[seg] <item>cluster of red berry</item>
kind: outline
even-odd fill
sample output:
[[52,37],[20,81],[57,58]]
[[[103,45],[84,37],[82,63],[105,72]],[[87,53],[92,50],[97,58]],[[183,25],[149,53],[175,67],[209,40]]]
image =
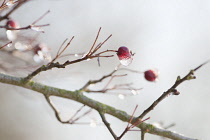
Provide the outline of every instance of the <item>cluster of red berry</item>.
[[[122,65],[127,66],[132,62],[133,58],[132,58],[134,54],[133,54],[127,47],[123,46],[119,48],[117,52],[117,55]],[[144,76],[146,80],[153,82],[157,80],[158,74],[159,73],[155,70],[148,70],[144,72]]]

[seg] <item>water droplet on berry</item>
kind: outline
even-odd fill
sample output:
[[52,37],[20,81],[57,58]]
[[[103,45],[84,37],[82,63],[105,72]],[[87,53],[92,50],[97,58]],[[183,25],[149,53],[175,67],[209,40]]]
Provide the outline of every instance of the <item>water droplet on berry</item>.
[[122,65],[127,66],[131,64],[133,59],[131,58],[124,58],[126,59],[121,59],[120,62]]
[[123,46],[119,48],[117,52],[117,54],[121,64],[125,66],[129,66],[127,65],[131,64],[132,60],[133,60],[132,56],[133,56],[129,49],[126,47]]

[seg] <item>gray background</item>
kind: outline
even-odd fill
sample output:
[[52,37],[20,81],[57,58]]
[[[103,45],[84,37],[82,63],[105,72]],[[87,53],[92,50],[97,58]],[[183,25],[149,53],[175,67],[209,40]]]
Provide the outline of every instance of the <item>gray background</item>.
[[[173,84],[178,75],[184,76],[191,69],[197,66],[210,58],[210,26],[209,22],[210,8],[210,2],[207,0],[170,0],[137,0],[129,1],[123,0],[107,1],[93,0],[85,1],[79,0],[75,1],[71,0],[47,0],[43,1],[39,0],[33,0],[24,6],[11,16],[18,21],[21,25],[25,26],[31,23],[46,11],[51,10],[50,14],[40,21],[40,24],[51,23],[50,27],[44,28],[47,33],[40,35],[40,41],[49,45],[54,55],[56,51],[65,38],[69,38],[74,35],[75,39],[67,52],[72,53],[88,51],[100,26],[102,30],[99,41],[103,41],[108,35],[113,34],[113,36],[106,44],[103,49],[116,49],[120,46],[126,46],[136,53],[132,64],[128,68],[143,71],[152,68],[157,68],[160,72],[159,81],[155,83],[150,83],[144,80],[143,76],[140,74],[129,73],[129,75],[120,79],[116,79],[113,83],[118,83],[133,82],[135,87],[139,88],[143,88],[138,96],[128,96],[123,100],[119,99],[117,95],[88,94],[87,96],[125,111],[131,114],[135,106],[139,105],[138,109],[136,113],[138,115]],[[88,125],[64,125],[59,123],[41,94],[38,94],[32,91],[8,85],[0,84],[0,138],[3,140],[9,140],[13,139],[20,140],[63,140],[78,139],[82,140],[93,139],[112,139],[112,137],[104,126],[91,127]],[[170,96],[160,104],[148,115],[152,118],[147,122],[154,123],[162,121],[166,125],[176,122],[176,126],[170,129],[192,137],[202,139],[207,139],[210,137],[209,130],[210,116],[209,105],[210,91],[209,87],[210,81],[210,66],[206,65],[196,73],[197,79],[192,81],[187,81],[177,89],[182,93],[178,96]],[[96,79],[110,72],[119,63],[116,55],[114,58],[106,59],[101,59],[101,67],[97,67],[97,61],[93,60],[88,62],[84,62],[70,66],[65,69],[54,69],[48,72],[44,72],[33,79],[36,81],[49,85],[72,90],[80,88],[89,79]],[[75,102],[64,99],[53,98],[57,108],[59,109],[64,120],[73,114],[81,105]],[[108,119],[116,133],[120,134],[126,126],[126,124],[108,115]],[[88,122],[92,119],[100,122],[99,116],[95,111],[79,121]],[[128,132],[123,139],[140,139],[140,132]],[[146,139],[158,140],[161,138],[147,134]],[[99,88],[104,84],[100,84],[95,87]]]

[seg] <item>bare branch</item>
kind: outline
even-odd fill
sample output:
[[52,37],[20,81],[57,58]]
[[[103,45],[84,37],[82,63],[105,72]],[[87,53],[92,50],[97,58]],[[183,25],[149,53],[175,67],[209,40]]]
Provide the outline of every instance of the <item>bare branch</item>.
[[99,79],[97,80],[91,80],[86,83],[80,90],[85,91],[86,91],[88,86],[92,85],[90,84],[95,84],[101,82],[105,79],[108,78],[114,74],[117,70],[113,70],[112,72],[106,75],[105,75]]
[[12,41],[9,42],[2,46],[0,48],[1,49],[12,43]]
[[[109,52],[111,51],[109,50],[103,51],[98,53],[98,54],[94,55],[92,54],[96,52],[95,50],[89,54],[89,53],[84,56],[84,57],[74,60],[70,61],[68,60],[62,64],[58,63],[59,62],[55,63],[52,61],[54,61],[63,53],[70,44],[72,40],[75,37],[72,37],[72,38],[66,46],[61,52],[57,53],[57,55],[51,62],[46,65],[44,65],[37,69],[26,77],[24,78],[24,82],[26,83],[30,80],[35,76],[40,73],[40,72],[49,70],[53,68],[64,68],[68,65],[69,65],[80,62],[85,60],[101,57],[113,57],[113,55],[109,55],[101,56],[100,54],[107,53],[105,52]],[[108,37],[102,44],[101,42],[100,48],[108,39],[112,36]],[[111,50],[112,53],[114,51],[112,50]],[[92,47],[91,48],[92,50]],[[60,49],[59,50],[60,52]]]
[[[24,78],[21,78],[7,75],[0,73],[0,82],[2,83],[14,85],[29,89],[41,93],[45,96],[56,96],[65,98],[73,100],[89,106],[89,107],[101,112],[106,112],[104,113],[109,114],[125,122],[129,122],[131,117],[130,115],[129,115],[125,112],[112,107],[89,98],[83,95],[83,92],[79,90],[75,91],[70,91],[53,87],[52,87],[45,85],[33,81],[29,81],[26,85],[24,82]],[[187,137],[172,131],[159,128],[151,124],[143,122],[139,125],[135,127],[137,127],[144,130],[147,130],[147,134],[148,133],[176,140],[195,140],[195,139]],[[133,120],[140,119],[134,117]]]
[[176,81],[175,81],[174,85],[165,92],[155,101],[137,118],[140,118],[141,119],[151,111],[164,99],[169,95],[172,93],[174,93],[174,91],[178,91],[175,89],[182,83],[188,80],[195,79],[196,77],[194,76],[194,72],[196,71],[204,65],[208,63],[210,61],[207,61],[205,62],[189,72],[187,75],[182,78],[179,77],[181,76],[178,76]]
[[92,46],[87,54],[88,55],[90,55],[95,45],[100,33],[101,29],[101,27],[100,27],[97,34],[93,44]]
[[[16,1],[15,0],[15,4],[17,2],[17,3],[8,13],[1,17],[0,16],[0,21],[5,20],[3,19],[8,19],[9,16],[16,10],[21,7],[24,3],[28,1],[29,0],[20,0]],[[1,10],[5,8],[9,6],[5,5],[7,6],[2,8],[2,6],[0,10]]]
[[106,119],[104,114],[100,112],[99,113],[100,115],[102,120],[109,131],[112,135],[115,140],[118,140],[118,138],[116,134],[114,132],[110,126],[110,122],[109,124]]
[[45,13],[40,17],[31,24],[32,25],[34,25],[46,16],[50,11],[49,9],[46,13]]
[[78,113],[86,106],[84,105],[76,111],[76,112],[69,120],[65,121],[63,121],[60,117],[59,113],[53,104],[50,99],[50,96],[46,95],[45,94],[45,98],[48,103],[53,110],[58,121],[64,124],[75,124],[76,120],[77,121],[88,114],[93,110],[91,109],[90,109],[81,115],[76,118],[75,118]]

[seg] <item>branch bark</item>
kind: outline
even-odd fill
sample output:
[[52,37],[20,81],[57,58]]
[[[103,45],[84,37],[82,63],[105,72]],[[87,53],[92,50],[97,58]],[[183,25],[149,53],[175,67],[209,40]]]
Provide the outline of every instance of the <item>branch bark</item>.
[[[36,91],[42,94],[46,97],[47,96],[56,96],[65,98],[73,100],[88,106],[98,111],[98,112],[102,112],[106,114],[109,114],[125,122],[129,122],[131,115],[130,115],[125,112],[121,110],[119,110],[110,106],[94,100],[87,97],[83,95],[83,93],[81,90],[73,91],[57,88],[45,85],[38,83],[39,82],[30,81],[27,83],[25,83],[24,78],[16,77],[0,73],[0,82],[3,83],[17,86]],[[195,140],[197,139],[190,138],[174,132],[167,130],[155,127],[154,125],[147,123],[144,122],[140,124],[141,125],[136,126],[142,130],[147,130],[147,134],[148,133],[176,140]],[[135,120],[139,118],[135,117],[133,119],[135,123]]]

